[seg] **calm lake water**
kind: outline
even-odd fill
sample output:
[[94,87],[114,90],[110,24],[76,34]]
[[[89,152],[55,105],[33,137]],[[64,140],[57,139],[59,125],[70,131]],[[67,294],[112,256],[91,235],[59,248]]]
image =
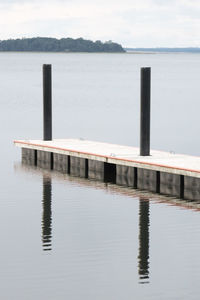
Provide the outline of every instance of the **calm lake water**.
[[139,119],[140,67],[152,66],[152,101],[151,148],[195,155],[200,155],[199,123],[200,97],[199,85],[200,79],[200,54],[56,54],[38,53],[0,53],[0,108],[1,148],[0,230],[1,243],[0,256],[0,299],[8,300],[57,299],[84,300],[165,299],[199,299],[200,287],[200,211],[196,206],[192,209],[183,203],[176,203],[168,198],[161,197],[114,185],[91,181],[20,165],[20,150],[13,146],[13,139],[36,139],[42,137],[42,64],[50,62],[53,66],[53,137],[58,138],[81,138],[135,146],[139,146]]

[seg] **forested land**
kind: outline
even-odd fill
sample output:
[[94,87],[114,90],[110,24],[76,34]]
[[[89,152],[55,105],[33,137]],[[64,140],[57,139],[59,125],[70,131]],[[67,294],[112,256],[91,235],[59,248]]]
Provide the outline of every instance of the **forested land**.
[[38,37],[34,38],[30,38],[14,39],[4,40],[0,41],[0,51],[33,51],[38,52],[36,51],[51,52],[125,52],[121,45],[110,41],[104,43],[98,40],[94,42],[90,40],[86,40],[82,38],[75,39],[71,38],[63,38],[59,39],[53,38]]

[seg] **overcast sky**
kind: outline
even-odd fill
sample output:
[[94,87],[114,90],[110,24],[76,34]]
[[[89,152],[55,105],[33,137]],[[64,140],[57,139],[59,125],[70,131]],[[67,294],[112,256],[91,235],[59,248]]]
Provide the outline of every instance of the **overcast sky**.
[[124,46],[141,47],[147,47],[168,46],[173,47],[196,46],[200,46],[200,0],[39,0],[0,0],[0,39],[42,36],[61,37],[71,37],[76,38],[81,37],[94,40],[112,40],[118,42]]

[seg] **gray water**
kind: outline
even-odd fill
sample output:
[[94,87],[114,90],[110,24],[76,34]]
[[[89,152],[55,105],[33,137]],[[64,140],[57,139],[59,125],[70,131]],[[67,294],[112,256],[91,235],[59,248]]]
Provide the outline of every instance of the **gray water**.
[[70,299],[74,300],[85,299],[111,299],[115,300],[128,299],[199,299],[200,261],[200,213],[197,207],[188,207],[187,203],[175,202],[170,199],[116,186],[111,184],[100,183],[24,166],[20,162],[20,150],[14,147],[12,140],[42,138],[42,63],[49,63],[53,64],[53,137],[58,138],[81,138],[135,146],[139,146],[139,95],[140,67],[152,66],[152,139],[151,148],[199,156],[200,149],[199,130],[199,98],[200,54],[76,54],[18,53],[0,53],[0,108],[1,148],[0,231],[1,243],[0,254],[0,299]]

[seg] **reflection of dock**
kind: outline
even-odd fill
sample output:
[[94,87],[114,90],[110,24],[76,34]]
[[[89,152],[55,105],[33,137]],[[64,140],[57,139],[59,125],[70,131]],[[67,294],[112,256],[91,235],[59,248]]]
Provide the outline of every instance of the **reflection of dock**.
[[187,200],[179,199],[175,197],[167,196],[146,191],[138,189],[134,189],[127,187],[95,180],[90,180],[80,177],[72,176],[68,174],[55,171],[50,171],[47,169],[40,168],[26,163],[25,164],[15,163],[15,172],[23,172],[39,175],[44,174],[51,177],[56,181],[75,184],[78,186],[82,186],[89,187],[96,189],[104,190],[108,193],[113,194],[119,194],[126,196],[126,197],[137,198],[139,197],[148,198],[151,202],[156,201],[156,203],[164,203],[171,206],[176,206],[185,209],[191,209],[196,211],[200,211],[200,202]]
[[47,169],[53,169],[73,175],[103,181],[111,182],[131,187],[172,196],[183,199],[194,200],[200,200],[200,157],[194,157],[183,155],[179,155],[156,151],[151,151],[151,156],[138,156],[139,150],[140,149],[136,148],[82,140],[67,139],[63,140],[44,141],[40,140],[28,141],[15,141],[16,146],[22,147],[22,160]]
[[170,205],[176,205],[186,209],[192,209],[196,211],[200,211],[200,203],[181,200],[174,198],[146,192],[126,187],[121,187],[115,184],[86,179],[69,175],[65,173],[51,171],[25,164],[16,164],[14,169],[18,172],[23,172],[43,176],[43,199],[42,232],[43,250],[52,250],[52,213],[51,209],[52,199],[52,180],[62,182],[65,184],[74,184],[78,186],[83,186],[103,190],[110,194],[117,194],[132,198],[139,199],[139,231],[138,238],[139,236],[138,255],[138,267],[139,283],[144,284],[149,283],[150,273],[150,258],[149,254],[150,242],[149,236],[150,228],[150,203],[155,201],[157,203],[166,203]]
[[51,177],[49,176],[45,176],[44,174],[43,179],[43,202],[42,200],[43,207],[42,226],[42,235],[43,249],[44,251],[48,251],[51,250],[52,244],[51,245],[52,233],[52,227],[51,229],[52,223],[52,213],[51,209],[52,195],[52,190]]
[[148,283],[149,275],[149,228],[150,222],[149,217],[150,219],[149,212],[149,199],[147,198],[140,197],[139,218],[139,248],[138,263],[138,267],[139,277],[141,281],[141,283]]

